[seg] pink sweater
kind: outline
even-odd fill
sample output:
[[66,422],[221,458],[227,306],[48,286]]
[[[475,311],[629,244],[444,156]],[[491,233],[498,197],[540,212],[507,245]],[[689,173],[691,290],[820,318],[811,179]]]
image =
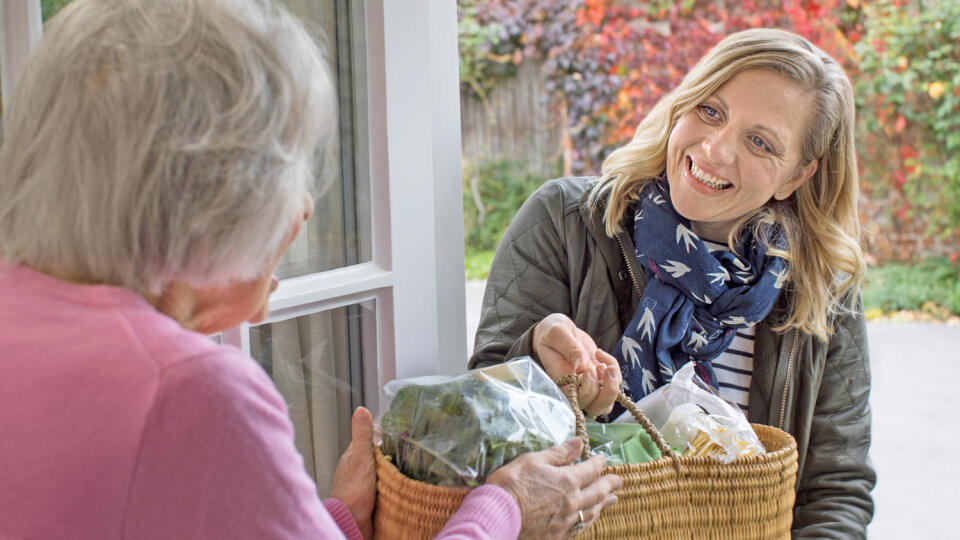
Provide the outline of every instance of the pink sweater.
[[[108,286],[86,286],[67,283],[22,267],[12,268],[0,262],[0,538],[33,539],[73,538],[241,539],[361,538],[348,509],[334,498],[321,502],[298,454],[284,401],[260,366],[235,348],[218,345],[204,336],[184,329],[129,290]],[[494,485],[475,489],[441,534],[442,538],[515,538],[522,518],[511,495]]]

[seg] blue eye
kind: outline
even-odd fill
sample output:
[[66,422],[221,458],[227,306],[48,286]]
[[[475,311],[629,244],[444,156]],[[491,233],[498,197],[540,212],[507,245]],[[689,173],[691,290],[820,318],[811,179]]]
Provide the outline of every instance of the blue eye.
[[699,105],[698,107],[702,114],[712,119],[720,119],[720,112],[715,108],[708,105]]
[[750,136],[750,140],[753,145],[758,148],[766,152],[771,153],[773,152],[772,148],[761,138],[758,136],[754,135]]

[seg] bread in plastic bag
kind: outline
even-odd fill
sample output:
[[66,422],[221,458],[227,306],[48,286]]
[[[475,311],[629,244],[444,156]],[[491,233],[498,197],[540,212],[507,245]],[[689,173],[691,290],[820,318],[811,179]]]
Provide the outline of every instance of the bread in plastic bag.
[[[705,383],[694,373],[695,362],[687,362],[673,375],[671,382],[657,389],[636,403],[652,423],[658,427],[668,444],[675,448],[686,448],[684,455],[708,455],[726,464],[741,456],[763,454],[765,450],[746,417],[736,405],[721,396],[716,390]],[[626,413],[615,422],[630,422],[634,419]]]
[[504,364],[478,369],[453,377],[434,376],[392,381],[385,386],[381,403],[383,412],[379,419],[383,454],[391,456],[400,471],[411,478],[431,484],[449,486],[477,486],[491,473],[523,453],[543,450],[562,443],[575,436],[575,417],[562,391],[532,359],[525,357]]
[[740,414],[740,418],[707,414],[696,404],[688,403],[675,408],[661,431],[666,441],[672,446],[686,449],[682,455],[710,456],[725,464],[730,463],[738,457],[763,454],[765,450],[753,430]]

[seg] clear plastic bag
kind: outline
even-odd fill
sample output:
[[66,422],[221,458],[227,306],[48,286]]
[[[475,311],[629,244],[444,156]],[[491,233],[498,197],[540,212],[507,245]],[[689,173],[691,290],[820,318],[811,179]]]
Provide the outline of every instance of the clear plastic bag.
[[409,477],[431,484],[449,486],[477,486],[495,470],[523,453],[543,450],[562,443],[575,436],[575,417],[562,391],[532,359],[526,357],[508,363],[470,371],[462,375],[451,377],[434,376],[392,381],[385,386],[381,401],[383,412],[378,421],[382,438],[382,452],[392,457],[399,470]]
[[642,426],[635,424],[628,424],[600,423],[587,418],[586,423],[586,429],[590,442],[591,453],[604,455],[607,459],[606,465],[611,466],[632,463],[644,463],[661,457],[661,453],[651,437]]
[[765,450],[752,428],[743,416],[735,417],[707,414],[696,405],[688,403],[675,408],[662,430],[664,437],[668,443],[675,447],[685,447],[684,455],[704,455],[712,457],[725,464],[730,463],[738,457],[763,454]]
[[[746,417],[735,404],[724,398],[713,388],[706,384],[695,374],[693,362],[688,362],[673,375],[671,382],[659,388],[639,401],[637,405],[660,431],[668,443],[674,448],[685,449],[684,455],[708,455],[724,463],[729,463],[740,456],[762,454],[765,450]],[[615,422],[629,422],[634,420],[627,413]]]

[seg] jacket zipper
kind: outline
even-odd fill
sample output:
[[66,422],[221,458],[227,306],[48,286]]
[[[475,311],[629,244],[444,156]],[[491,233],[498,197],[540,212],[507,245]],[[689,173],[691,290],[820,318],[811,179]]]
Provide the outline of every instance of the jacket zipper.
[[642,297],[642,292],[639,288],[633,269],[632,265],[631,265],[626,252],[624,248],[622,240],[618,233],[617,239],[620,249],[622,255],[626,264],[629,273],[631,278],[631,281],[638,296]]
[[790,384],[792,379],[792,367],[799,339],[799,331],[794,329],[794,336],[793,341],[788,359],[786,380],[783,392],[778,428],[783,430],[785,416],[785,412]]

